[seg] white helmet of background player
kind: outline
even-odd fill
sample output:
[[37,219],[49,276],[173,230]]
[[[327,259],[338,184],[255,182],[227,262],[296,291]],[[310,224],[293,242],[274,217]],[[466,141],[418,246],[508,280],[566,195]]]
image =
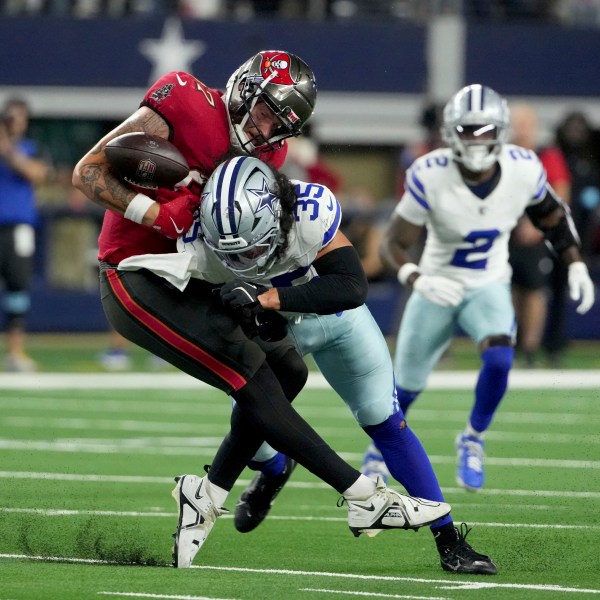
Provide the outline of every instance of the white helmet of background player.
[[[314,74],[307,64],[294,54],[282,51],[269,50],[259,52],[248,60],[233,73],[226,86],[225,100],[230,128],[230,137],[234,148],[247,154],[257,151],[263,151],[279,147],[285,138],[299,135],[303,127],[314,112],[317,92]],[[281,125],[268,140],[264,138],[260,144],[250,140],[243,129],[252,121],[252,110],[259,100],[264,102],[279,119]]]
[[451,148],[455,159],[470,171],[479,172],[485,171],[496,162],[503,143],[507,140],[509,128],[509,110],[506,100],[491,88],[478,84],[473,84],[463,88],[454,95],[445,106],[443,113],[442,135],[444,140]]
[[280,229],[281,206],[279,198],[277,181],[273,171],[262,161],[256,158],[243,156],[234,158],[223,163],[212,173],[204,188],[200,212],[200,222],[202,234],[205,242],[227,268],[243,278],[251,278],[260,277],[269,271],[276,258],[275,252],[282,237]]

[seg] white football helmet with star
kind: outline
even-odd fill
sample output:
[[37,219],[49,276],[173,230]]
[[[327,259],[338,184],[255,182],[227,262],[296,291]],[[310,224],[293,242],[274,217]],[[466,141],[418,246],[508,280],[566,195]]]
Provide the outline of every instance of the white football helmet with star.
[[207,245],[228,269],[245,278],[258,277],[267,272],[275,259],[275,251],[281,238],[279,223],[281,211],[277,191],[276,179],[271,169],[263,162],[257,159],[243,156],[223,163],[215,170],[207,182],[203,192],[200,214],[200,224],[203,238]]

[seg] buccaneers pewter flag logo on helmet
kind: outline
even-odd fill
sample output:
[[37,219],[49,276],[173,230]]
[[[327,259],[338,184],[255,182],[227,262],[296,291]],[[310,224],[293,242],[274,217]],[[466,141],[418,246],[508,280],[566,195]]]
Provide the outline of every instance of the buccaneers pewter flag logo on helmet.
[[204,187],[200,212],[200,221],[202,233],[205,242],[227,268],[243,278],[254,278],[264,276],[275,262],[275,251],[281,238],[279,224],[281,211],[276,180],[272,170],[261,160],[251,157],[238,157],[222,163],[212,174]]
[[277,52],[266,52],[261,53],[262,61],[260,69],[264,80],[272,77],[271,82],[279,85],[293,85],[294,81],[291,76],[290,71],[290,58],[287,53]]
[[[227,84],[225,99],[227,106],[231,141],[235,148],[250,153],[256,150],[260,152],[280,147],[285,138],[299,135],[304,125],[313,114],[316,102],[317,89],[313,72],[304,61],[295,55],[284,51],[269,50],[260,52],[249,59],[232,75]],[[280,126],[269,139],[256,146],[243,131],[252,118],[252,110],[259,100],[264,102],[280,120]]]

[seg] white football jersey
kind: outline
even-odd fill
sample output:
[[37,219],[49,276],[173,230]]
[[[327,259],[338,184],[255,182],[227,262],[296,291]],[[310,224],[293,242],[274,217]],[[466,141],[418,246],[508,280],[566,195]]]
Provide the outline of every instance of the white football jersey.
[[535,152],[510,144],[504,144],[498,159],[501,171],[500,178],[495,188],[483,198],[478,198],[464,182],[450,149],[446,148],[435,150],[417,159],[407,172],[405,193],[394,212],[413,224],[427,227],[427,238],[419,266],[421,272],[428,275],[439,275],[461,282],[467,289],[499,281],[510,282],[511,270],[508,259],[508,243],[511,232],[527,207],[539,203],[546,195],[547,183],[545,171]]
[[[316,272],[312,265],[318,252],[330,242],[338,231],[341,220],[341,208],[337,200],[328,188],[318,184],[294,181],[298,199],[296,205],[296,218],[288,237],[289,243],[284,253],[275,263],[265,278],[252,280],[268,287],[281,287],[305,283],[315,276]],[[189,262],[191,276],[205,280],[215,284],[224,283],[240,277],[227,269],[210,249],[199,238],[200,227],[197,221],[186,234],[178,240],[178,252],[183,253],[192,253],[195,259]]]

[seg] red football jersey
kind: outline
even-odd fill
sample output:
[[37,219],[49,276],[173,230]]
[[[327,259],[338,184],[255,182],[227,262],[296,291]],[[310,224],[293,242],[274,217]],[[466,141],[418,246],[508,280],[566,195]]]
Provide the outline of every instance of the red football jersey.
[[[169,139],[183,154],[195,179],[204,182],[216,167],[216,161],[226,153],[230,146],[229,128],[226,109],[221,91],[209,88],[190,74],[182,72],[171,72],[160,78],[146,93],[140,105],[149,107],[162,116],[169,125]],[[176,252],[176,242],[149,227],[138,224],[111,210],[106,210],[99,240],[99,259],[114,264],[130,256],[141,254]],[[285,141],[281,149],[260,154],[260,158],[278,168],[283,164],[287,151]]]

